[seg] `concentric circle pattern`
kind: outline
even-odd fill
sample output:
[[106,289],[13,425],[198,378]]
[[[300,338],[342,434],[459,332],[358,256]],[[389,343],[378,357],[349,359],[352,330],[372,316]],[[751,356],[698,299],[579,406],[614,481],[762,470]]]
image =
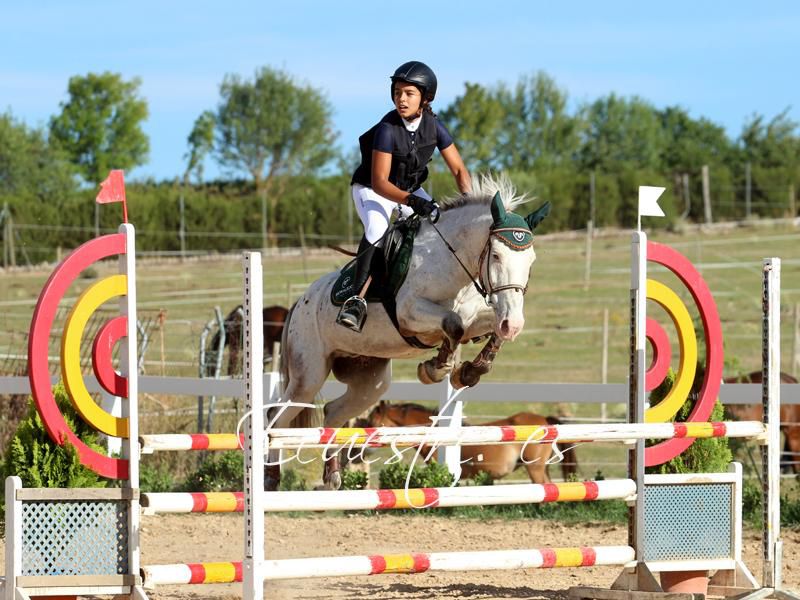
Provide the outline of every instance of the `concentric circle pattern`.
[[[702,422],[707,421],[713,409],[722,379],[723,359],[723,344],[721,326],[717,307],[705,281],[688,259],[670,246],[647,241],[647,260],[666,267],[678,277],[692,296],[702,321],[706,352],[703,383],[697,400],[688,418],[688,422]],[[645,420],[649,422],[663,422],[672,418],[688,396],[695,377],[697,358],[697,338],[687,309],[675,292],[655,281],[647,280],[647,297],[660,304],[670,316],[678,333],[680,348],[680,362],[676,380],[671,393],[660,402],[646,411]],[[645,466],[651,466],[662,464],[683,452],[694,440],[690,438],[675,438],[647,447],[645,453]],[[648,335],[656,357],[649,371],[654,373],[646,380],[647,390],[654,389],[667,373],[660,361],[665,347],[659,331],[648,322]]]
[[[113,437],[128,437],[128,420],[111,415],[100,407],[91,396],[85,385],[81,368],[80,352],[82,335],[91,316],[101,305],[112,298],[124,296],[126,292],[127,281],[125,275],[115,275],[99,281],[84,291],[72,309],[67,319],[62,339],[61,358],[61,370],[65,386],[74,405],[85,421],[99,431]],[[101,355],[110,359],[110,353]],[[110,368],[108,364],[103,370]]]
[[646,338],[650,341],[653,354],[653,360],[646,373],[645,391],[651,391],[663,382],[668,372],[670,363],[671,353],[671,349],[669,339],[667,334],[658,322],[654,318],[647,317],[646,322]]
[[[58,308],[69,287],[86,268],[99,261],[126,252],[125,234],[119,233],[90,240],[69,254],[53,272],[41,292],[34,312],[29,335],[28,356],[29,376],[33,398],[49,435],[54,442],[62,444],[68,441],[76,448],[82,463],[102,476],[120,479],[128,479],[128,460],[104,456],[81,441],[69,427],[60,411],[52,392],[48,361],[50,335]],[[78,410],[89,423],[110,435],[127,436],[128,424],[126,420],[113,417],[96,405],[86,391],[81,373],[79,348],[82,333],[89,315],[106,300],[126,293],[125,277],[121,275],[105,279],[89,288],[79,299],[68,318],[62,341],[61,361],[65,382]],[[123,317],[123,323],[104,327],[96,339],[94,357],[98,355],[97,346],[112,343],[121,337],[120,330],[124,333],[126,323]],[[110,379],[115,390],[120,383],[109,374],[110,364],[100,368],[107,376],[102,379],[106,388]],[[100,356],[110,361],[111,348],[106,352],[100,349]]]
[[647,298],[653,300],[663,307],[672,319],[677,332],[680,348],[680,361],[675,381],[672,387],[665,398],[657,404],[645,410],[645,422],[666,422],[675,416],[689,394],[695,377],[697,358],[697,343],[691,317],[686,307],[675,292],[660,282],[647,279]]

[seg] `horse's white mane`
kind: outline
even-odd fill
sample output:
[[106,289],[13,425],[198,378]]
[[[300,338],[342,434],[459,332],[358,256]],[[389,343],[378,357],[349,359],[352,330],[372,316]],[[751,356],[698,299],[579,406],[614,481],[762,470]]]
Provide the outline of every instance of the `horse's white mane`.
[[504,172],[495,176],[488,174],[482,174],[473,181],[473,188],[471,194],[444,199],[441,203],[441,210],[444,211],[469,204],[489,204],[494,196],[498,191],[503,201],[504,207],[509,211],[529,200],[526,195],[517,196],[515,187],[509,178]]

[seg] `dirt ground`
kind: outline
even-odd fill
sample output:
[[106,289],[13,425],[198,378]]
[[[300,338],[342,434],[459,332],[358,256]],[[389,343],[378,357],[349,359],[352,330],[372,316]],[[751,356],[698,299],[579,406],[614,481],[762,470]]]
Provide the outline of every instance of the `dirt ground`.
[[[437,517],[421,517],[383,513],[376,516],[312,516],[300,519],[267,514],[267,558],[290,558],[419,552],[465,551],[591,545],[625,545],[627,536],[625,526],[589,523],[567,526],[547,521],[460,520]],[[566,589],[576,585],[610,586],[619,572],[618,567],[595,567],[578,569],[531,569],[519,571],[449,572],[268,582],[265,587],[265,597],[275,600],[343,599],[410,600],[566,598]],[[167,515],[143,518],[142,564],[232,560],[241,558],[243,545],[241,515]],[[206,598],[239,598],[239,584],[226,585],[162,587],[150,594],[156,600],[178,600]],[[784,587],[800,589],[800,531],[784,530]],[[761,580],[760,539],[756,533],[745,531],[745,562],[757,579]]]
[[[548,521],[463,520],[382,513],[375,516],[314,516],[293,518],[272,514],[266,517],[266,558],[292,558],[421,552],[464,551],[627,544],[625,526],[593,523],[565,525]],[[364,599],[374,600],[537,599],[562,600],[571,586],[586,585],[609,587],[620,571],[616,566],[566,569],[530,569],[517,571],[439,572],[410,575],[387,575],[267,582],[264,595],[271,600]],[[165,515],[142,518],[142,564],[168,564],[192,562],[240,560],[243,552],[242,516],[210,514],[206,515]],[[229,599],[241,597],[241,584],[166,586],[147,592],[152,600]],[[784,530],[783,578],[785,588],[800,591],[800,530]],[[744,531],[744,560],[757,579],[761,580],[760,539],[754,532]]]

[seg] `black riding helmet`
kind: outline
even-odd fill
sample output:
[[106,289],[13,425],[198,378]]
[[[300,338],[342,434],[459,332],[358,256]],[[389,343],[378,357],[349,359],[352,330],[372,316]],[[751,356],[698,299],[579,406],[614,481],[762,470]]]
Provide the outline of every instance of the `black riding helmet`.
[[390,92],[392,100],[394,100],[394,82],[401,81],[410,83],[421,89],[423,99],[432,102],[436,94],[437,88],[437,79],[433,71],[424,63],[417,61],[409,61],[398,67],[391,78],[391,83]]

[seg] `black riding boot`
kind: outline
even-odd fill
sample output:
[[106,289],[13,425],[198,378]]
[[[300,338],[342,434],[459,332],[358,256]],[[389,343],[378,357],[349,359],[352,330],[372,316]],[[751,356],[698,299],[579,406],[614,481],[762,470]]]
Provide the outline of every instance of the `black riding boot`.
[[353,283],[351,284],[352,295],[344,302],[336,322],[357,332],[361,331],[367,312],[367,302],[359,295],[368,278],[373,255],[376,247],[367,241],[366,237],[362,237],[358,250]]

